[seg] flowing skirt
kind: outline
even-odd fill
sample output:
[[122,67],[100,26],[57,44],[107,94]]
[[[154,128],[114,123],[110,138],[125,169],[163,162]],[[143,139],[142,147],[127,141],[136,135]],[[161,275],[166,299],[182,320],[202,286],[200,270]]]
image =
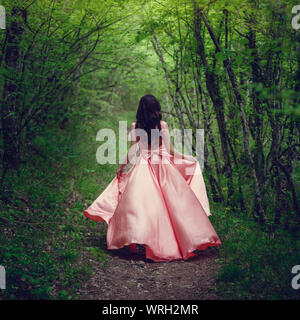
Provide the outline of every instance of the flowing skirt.
[[154,157],[161,157],[161,155],[143,152],[128,172],[123,173],[119,181],[116,176],[106,188],[84,213],[86,217],[94,221],[103,221],[107,223],[107,249],[118,249],[127,245],[134,249],[135,244],[146,244],[146,258],[156,261],[163,261],[183,259],[185,260],[194,256],[193,250],[205,250],[209,246],[219,246],[221,242],[208,217],[211,214],[205,185],[200,166],[198,161],[182,160],[180,164],[174,162],[174,157],[170,156],[164,161],[154,161]]

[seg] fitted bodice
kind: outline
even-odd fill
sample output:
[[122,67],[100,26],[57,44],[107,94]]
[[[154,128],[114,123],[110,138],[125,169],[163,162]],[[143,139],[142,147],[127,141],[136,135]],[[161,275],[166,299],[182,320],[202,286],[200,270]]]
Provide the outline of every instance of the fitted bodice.
[[[164,121],[161,121],[161,129],[160,134],[157,130],[153,137],[154,138],[151,143],[151,148],[148,144],[147,137],[142,135],[142,131],[138,131],[141,129],[134,129],[133,136],[134,134],[133,141],[138,135],[140,138],[138,144],[140,151],[140,153],[148,158],[150,156],[154,154],[167,155],[169,155],[168,151],[166,144],[169,138],[169,134],[168,130]],[[161,136],[161,139],[158,137]],[[161,144],[158,143],[161,141]]]

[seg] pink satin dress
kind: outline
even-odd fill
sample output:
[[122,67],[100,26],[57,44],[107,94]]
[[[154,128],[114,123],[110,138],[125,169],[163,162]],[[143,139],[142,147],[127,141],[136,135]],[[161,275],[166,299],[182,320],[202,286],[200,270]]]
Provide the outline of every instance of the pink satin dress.
[[[155,149],[150,150],[139,140],[140,153],[135,163],[128,172],[124,172],[119,181],[116,176],[99,196],[84,212],[85,216],[94,221],[103,221],[107,223],[107,249],[118,249],[128,245],[133,252],[136,244],[145,244],[146,250],[146,258],[154,261],[185,260],[195,256],[194,250],[203,250],[210,246],[219,246],[221,242],[208,217],[211,214],[205,185],[199,163],[196,159],[187,160],[183,159],[179,165],[167,150],[165,143]],[[167,126],[162,120],[161,125],[163,129]]]

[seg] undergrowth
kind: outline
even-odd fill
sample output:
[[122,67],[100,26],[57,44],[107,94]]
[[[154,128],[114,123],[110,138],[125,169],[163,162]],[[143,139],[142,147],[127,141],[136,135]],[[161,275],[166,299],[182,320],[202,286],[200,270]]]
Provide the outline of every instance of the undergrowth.
[[[6,268],[6,290],[0,290],[0,299],[76,299],[76,291],[91,274],[92,270],[93,258],[102,263],[105,270],[108,260],[108,256],[103,249],[106,229],[104,223],[96,223],[84,217],[83,212],[105,188],[115,174],[116,166],[112,164],[100,165],[96,162],[96,150],[101,143],[96,141],[97,131],[102,128],[111,128],[117,131],[118,121],[118,110],[107,111],[98,115],[70,121],[66,128],[62,130],[55,127],[46,129],[43,134],[36,137],[30,145],[26,146],[26,157],[19,176],[14,172],[9,172],[1,195],[0,206],[0,264]],[[132,117],[132,113],[126,112],[123,119]]]

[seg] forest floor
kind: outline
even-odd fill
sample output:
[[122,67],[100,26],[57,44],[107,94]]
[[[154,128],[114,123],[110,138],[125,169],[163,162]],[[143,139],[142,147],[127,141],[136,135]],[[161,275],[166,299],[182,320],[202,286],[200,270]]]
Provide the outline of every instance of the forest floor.
[[[191,300],[206,299],[218,299],[216,284],[216,278],[219,271],[218,256],[218,248],[214,247],[210,247],[203,251],[198,251],[198,256],[186,261],[154,262],[145,258],[145,250],[143,245],[137,245],[137,253],[130,253],[128,246],[117,250],[107,250],[106,243],[106,229],[107,227],[105,223],[95,223],[91,221],[86,221],[82,227],[81,234],[83,242],[79,256],[82,266],[88,265],[90,273],[86,280],[81,283],[74,293],[77,299],[86,299],[117,300],[128,299],[132,300],[149,299],[153,300],[160,299],[164,300],[187,299]],[[95,184],[95,190],[99,190],[99,184],[103,183],[102,190],[112,178],[115,171],[115,167],[106,167],[106,172],[93,177],[89,175],[86,179],[90,186]],[[134,114],[126,113],[122,111],[121,114],[125,119],[134,119]],[[96,194],[94,191],[90,196],[92,201]],[[83,210],[75,212],[83,217]],[[85,200],[84,208],[90,204],[89,201]],[[101,178],[106,181],[97,181]],[[87,198],[82,196],[81,201]],[[102,176],[107,175],[105,179]],[[82,190],[86,191],[87,187]]]
[[[198,251],[198,256],[186,261],[154,262],[145,258],[144,248],[140,245],[136,254],[130,253],[128,246],[118,250],[106,250],[106,233],[107,225],[103,222],[94,222],[84,216],[83,212],[107,186],[115,175],[116,166],[112,164],[100,165],[95,161],[95,153],[98,146],[94,136],[100,126],[119,130],[115,113],[89,122],[82,130],[80,125],[74,135],[51,128],[35,141],[35,147],[43,157],[29,151],[27,165],[22,171],[20,177],[12,173],[7,179],[8,190],[0,201],[0,261],[2,266],[7,266],[7,289],[0,292],[0,299],[53,299],[68,300],[72,299],[113,300],[205,300],[242,299],[292,299],[299,300],[299,292],[291,287],[291,267],[299,264],[300,240],[299,232],[288,232],[282,229],[269,230],[271,226],[263,227],[257,224],[249,215],[242,212],[233,212],[222,204],[211,202],[211,210],[213,214],[210,219],[222,242],[221,247],[210,247],[203,251]],[[134,119],[135,113],[119,111],[119,120]],[[245,194],[251,191],[246,188]],[[10,201],[5,201],[5,195]]]
[[92,272],[88,280],[77,290],[76,294],[78,299],[107,300],[180,300],[213,300],[220,299],[217,294],[216,281],[216,276],[219,270],[218,257],[218,248],[210,247],[203,251],[197,251],[197,256],[185,261],[181,260],[164,262],[155,262],[145,258],[145,249],[143,245],[137,245],[137,252],[132,254],[127,246],[117,250],[106,250],[106,243],[103,235],[102,239],[90,238],[87,240],[93,247],[97,243],[108,255],[103,263],[92,257],[89,257],[89,264]]

